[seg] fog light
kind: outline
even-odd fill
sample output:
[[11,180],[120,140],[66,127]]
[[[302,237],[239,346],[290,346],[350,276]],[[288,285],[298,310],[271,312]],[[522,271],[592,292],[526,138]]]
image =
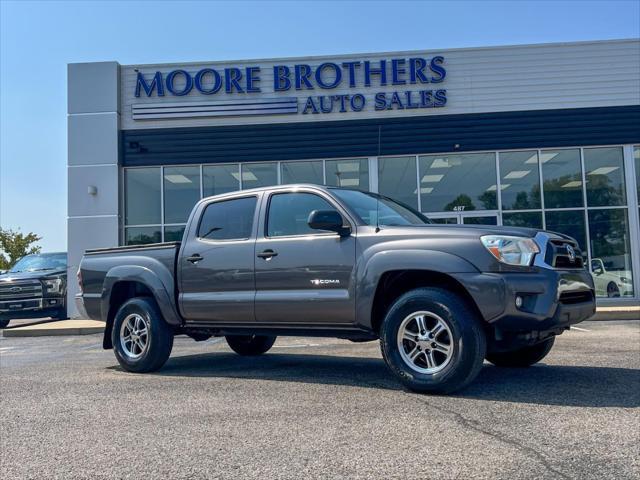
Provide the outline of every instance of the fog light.
[[517,308],[521,308],[523,304],[523,300],[521,296],[516,296],[515,300],[515,304]]

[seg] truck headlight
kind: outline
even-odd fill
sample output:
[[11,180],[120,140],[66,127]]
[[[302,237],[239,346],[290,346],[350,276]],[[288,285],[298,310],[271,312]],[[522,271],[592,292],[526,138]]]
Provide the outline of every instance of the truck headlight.
[[54,278],[52,279],[44,279],[43,282],[48,293],[61,293],[62,282],[62,278]]
[[481,236],[481,240],[486,249],[500,262],[512,265],[527,266],[531,265],[534,257],[540,250],[537,244],[530,238],[511,236],[493,235]]

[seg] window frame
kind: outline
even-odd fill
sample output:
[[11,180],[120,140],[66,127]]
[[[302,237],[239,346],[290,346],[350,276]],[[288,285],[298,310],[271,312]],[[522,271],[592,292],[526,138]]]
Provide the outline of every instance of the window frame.
[[276,190],[268,192],[268,198],[264,209],[263,238],[273,240],[291,238],[314,237],[329,237],[333,236],[337,237],[341,236],[336,232],[326,231],[322,232],[291,235],[286,235],[272,236],[268,235],[269,214],[271,207],[271,202],[274,196],[281,195],[301,193],[315,195],[326,201],[342,216],[343,222],[343,227],[350,228],[352,236],[355,232],[354,227],[354,222],[338,202],[334,200],[331,196],[320,191],[308,189],[286,189],[282,190]]
[[[256,225],[256,216],[260,209],[260,197],[254,193],[235,197],[225,198],[210,201],[203,203],[198,212],[199,217],[197,225],[195,229],[194,236],[195,240],[206,243],[219,243],[240,242],[250,240],[254,238]],[[215,239],[200,237],[199,234],[202,222],[204,218],[207,209],[210,205],[239,200],[246,199],[249,198],[255,198],[256,202],[249,236],[247,237],[228,239]]]

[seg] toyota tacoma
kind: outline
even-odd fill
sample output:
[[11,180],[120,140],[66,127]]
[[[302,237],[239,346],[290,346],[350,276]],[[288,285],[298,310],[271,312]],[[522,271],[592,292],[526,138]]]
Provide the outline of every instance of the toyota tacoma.
[[122,369],[133,372],[149,372],[161,368],[170,355],[175,335],[183,334],[199,342],[213,336],[224,336],[230,348],[241,355],[260,355],[270,350],[278,335],[327,336],[359,341],[380,340],[382,355],[390,370],[410,389],[421,392],[448,393],[464,387],[477,376],[485,359],[499,367],[526,367],[543,359],[551,350],[556,336],[595,312],[594,285],[576,241],[562,234],[523,228],[434,224],[420,213],[389,198],[363,191],[308,185],[287,185],[231,193],[202,199],[192,211],[181,242],[87,250],[78,272],[82,292],[77,297],[78,307],[91,318],[105,320],[104,348],[113,349]]

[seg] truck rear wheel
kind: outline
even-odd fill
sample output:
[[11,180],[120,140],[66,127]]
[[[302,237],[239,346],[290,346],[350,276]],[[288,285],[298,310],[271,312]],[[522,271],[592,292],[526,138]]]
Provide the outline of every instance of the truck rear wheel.
[[122,305],[115,316],[112,331],[112,343],[117,360],[124,369],[130,372],[142,373],[155,371],[163,366],[171,353],[173,342],[173,333],[170,327],[164,320],[154,300],[149,298],[133,298]]
[[487,360],[496,366],[501,367],[510,367],[517,368],[528,367],[540,361],[549,353],[555,342],[555,337],[551,337],[540,343],[510,351],[491,353],[487,355]]
[[482,366],[486,350],[486,340],[477,315],[464,299],[449,291],[436,288],[420,288],[406,293],[397,299],[389,310],[383,322],[380,333],[381,347],[383,357],[391,371],[397,375],[402,383],[413,391],[428,393],[450,393],[464,387],[476,377]]
[[227,343],[232,350],[240,355],[247,356],[253,356],[265,353],[272,347],[276,340],[277,336],[245,335],[227,335],[226,338]]

